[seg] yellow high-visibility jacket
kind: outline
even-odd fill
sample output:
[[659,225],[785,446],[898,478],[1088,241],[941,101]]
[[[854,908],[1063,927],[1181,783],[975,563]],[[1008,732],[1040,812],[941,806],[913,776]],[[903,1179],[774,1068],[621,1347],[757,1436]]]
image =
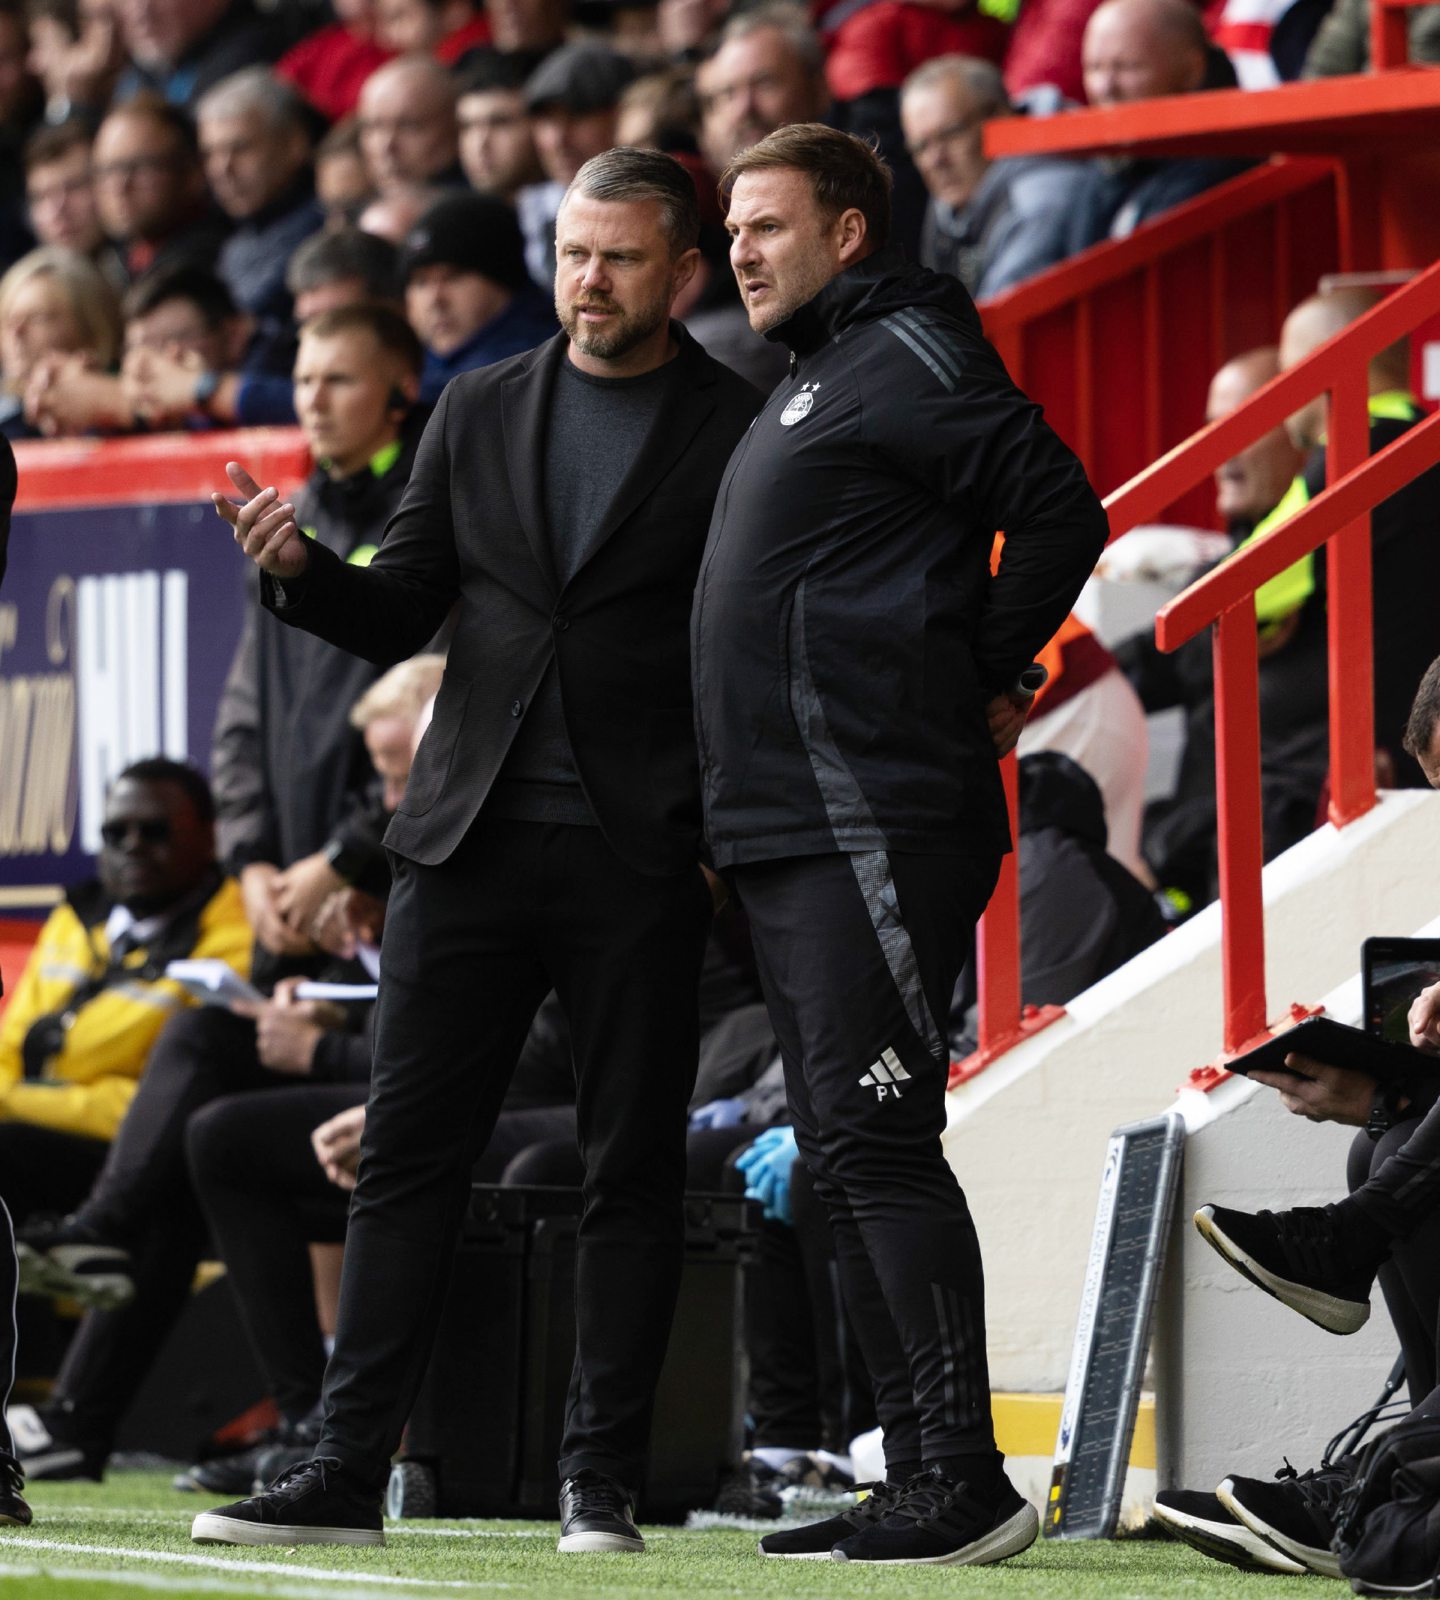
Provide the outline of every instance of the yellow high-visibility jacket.
[[[237,882],[227,877],[207,900],[176,918],[149,946],[130,950],[113,973],[104,925],[112,904],[97,884],[82,885],[50,915],[0,1019],[0,1120],[16,1121],[75,1135],[105,1140],[112,1139],[131,1101],[157,1035],[168,1017],[191,1002],[180,987],[162,976],[165,961],[193,956],[221,958],[242,975],[249,975],[252,941]],[[86,994],[109,971],[111,981]]]

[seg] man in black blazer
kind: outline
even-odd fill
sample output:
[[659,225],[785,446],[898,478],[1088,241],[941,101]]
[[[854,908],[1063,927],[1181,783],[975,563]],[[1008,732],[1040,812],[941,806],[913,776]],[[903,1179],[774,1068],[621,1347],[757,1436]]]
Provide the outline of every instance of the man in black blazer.
[[564,334],[536,350],[453,380],[426,429],[406,495],[371,566],[347,565],[297,532],[289,506],[231,465],[244,505],[214,502],[262,573],[266,602],[281,618],[386,665],[417,651],[457,608],[444,683],[388,839],[395,875],[385,934],[372,1087],[317,1457],[256,1497],[195,1519],[196,1540],[227,1543],[382,1542],[379,1495],[427,1359],[475,1158],[489,1135],[524,1035],[545,992],[555,987],[572,1024],[586,1201],[577,1250],[577,1354],[560,1461],[563,1551],[643,1550],[631,1507],[644,1470],[651,1410],[681,1272],[686,1107],[697,1063],[696,986],[712,901],[700,864],[700,803],[689,684],[688,609],[715,494],[725,463],[759,406],[759,395],[698,347],[668,313],[697,266],[696,192],[681,166],[656,152],[616,149],[585,164],[559,213],[556,303]]

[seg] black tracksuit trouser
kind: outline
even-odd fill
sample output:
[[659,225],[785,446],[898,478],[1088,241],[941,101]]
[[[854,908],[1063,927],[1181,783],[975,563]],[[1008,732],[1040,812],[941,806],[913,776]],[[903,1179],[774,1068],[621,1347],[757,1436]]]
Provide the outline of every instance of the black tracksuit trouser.
[[16,1302],[18,1283],[18,1269],[11,1216],[0,1198],[0,1262],[0,1451],[12,1456],[15,1448],[4,1416],[14,1379],[17,1343]]
[[647,877],[621,862],[598,828],[480,818],[450,859],[436,867],[396,859],[383,948],[371,1096],[348,1232],[335,1346],[325,1379],[325,1424],[317,1454],[333,1456],[378,1491],[427,1364],[476,1159],[488,1141],[528,1028],[545,994],[554,987],[570,1023],[577,1082],[577,1125],[586,1174],[576,1262],[577,1351],[560,1457],[561,1479],[583,1468],[599,1470],[635,1490],[643,1477],[654,1395],[674,1310],[683,1256],[686,1108],[698,1065],[698,976],[712,909],[699,866],[667,877]]
[[983,1274],[978,1240],[965,1197],[941,1151],[949,1057],[942,1023],[974,930],[998,876],[998,851],[964,856],[925,856],[878,852],[789,858],[741,866],[731,874],[751,927],[765,997],[780,1044],[796,1141],[834,1226],[837,1267],[844,1301],[872,1379],[891,1473],[942,1460],[995,1458],[985,1341]]

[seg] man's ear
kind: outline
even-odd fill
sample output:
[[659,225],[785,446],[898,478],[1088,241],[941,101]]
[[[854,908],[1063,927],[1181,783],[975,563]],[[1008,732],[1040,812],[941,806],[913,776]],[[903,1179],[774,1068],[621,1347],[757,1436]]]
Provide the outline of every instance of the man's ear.
[[850,266],[871,252],[871,247],[866,220],[859,208],[850,208],[841,214],[837,224],[839,244],[839,262],[842,267]]

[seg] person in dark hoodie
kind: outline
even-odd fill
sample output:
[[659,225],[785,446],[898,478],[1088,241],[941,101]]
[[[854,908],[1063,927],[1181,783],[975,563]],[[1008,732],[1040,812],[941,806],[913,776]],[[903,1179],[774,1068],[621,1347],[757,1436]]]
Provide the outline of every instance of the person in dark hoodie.
[[[997,760],[1017,742],[1029,700],[1021,676],[1064,620],[1106,540],[1107,520],[1080,464],[1014,386],[982,333],[972,300],[955,280],[912,267],[888,244],[890,173],[865,142],[816,123],[783,127],[739,155],[724,176],[733,267],[754,328],[790,348],[792,369],[748,431],[723,477],[693,607],[691,654],[706,832],[711,855],[748,914],[767,1003],[780,1041],[795,1137],[835,1226],[839,1281],[874,1384],[886,1443],[887,1483],[841,1517],[764,1537],[762,1555],[933,1564],[996,1562],[1032,1544],[1039,1518],[1007,1479],[991,1426],[980,1248],[967,1203],[941,1148],[949,1056],[942,1022],[976,922],[996,883],[1009,832]],[[988,570],[993,534],[1007,534],[998,573]]]
[[[1163,936],[1167,928],[1153,893],[1106,851],[1107,827],[1100,789],[1079,764],[1057,751],[1040,751],[1019,760],[1019,865],[1021,933],[1021,998],[1026,1005],[1063,1005]],[[961,976],[951,1008],[952,1055],[960,1060],[976,1048],[974,1013],[977,992],[973,961]]]

